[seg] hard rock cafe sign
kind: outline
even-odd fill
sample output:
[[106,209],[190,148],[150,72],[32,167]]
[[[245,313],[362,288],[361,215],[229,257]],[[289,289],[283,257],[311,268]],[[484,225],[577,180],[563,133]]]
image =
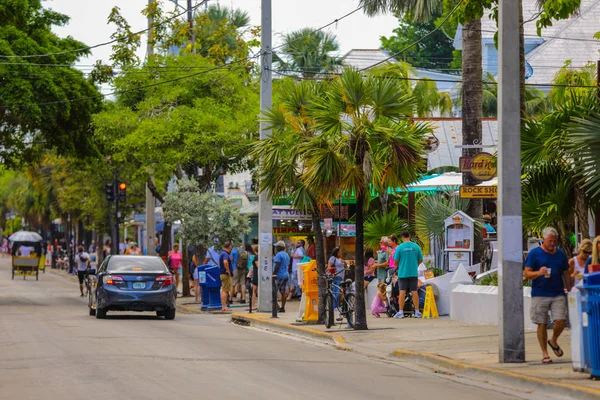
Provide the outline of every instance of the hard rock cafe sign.
[[495,158],[492,154],[481,152],[471,156],[460,157],[459,162],[459,172],[468,173],[475,179],[481,181],[486,181],[490,180],[496,176],[497,168],[497,163]]

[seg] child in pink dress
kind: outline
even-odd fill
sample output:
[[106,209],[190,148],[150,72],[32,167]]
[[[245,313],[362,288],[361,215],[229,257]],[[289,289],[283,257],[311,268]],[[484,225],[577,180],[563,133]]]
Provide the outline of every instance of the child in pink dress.
[[378,287],[378,291],[373,301],[371,306],[371,310],[373,315],[378,318],[380,317],[379,313],[386,312],[387,308],[388,300],[386,294],[386,290],[387,286],[384,282],[380,282],[377,287]]

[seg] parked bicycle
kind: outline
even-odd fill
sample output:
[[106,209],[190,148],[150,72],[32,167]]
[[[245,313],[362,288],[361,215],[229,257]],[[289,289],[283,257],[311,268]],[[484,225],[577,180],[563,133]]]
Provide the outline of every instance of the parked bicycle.
[[[344,270],[337,273],[333,273],[327,270],[324,275],[316,271],[321,276],[325,278],[327,283],[327,291],[325,297],[325,324],[327,328],[333,326],[336,320],[341,323],[345,318],[349,327],[354,328],[355,322],[356,299],[355,294],[351,292],[352,281],[348,279],[342,282],[339,286],[334,283],[334,278],[344,272]],[[335,300],[335,288],[339,289],[339,298],[337,302]],[[335,308],[337,308],[340,316],[335,320]]]

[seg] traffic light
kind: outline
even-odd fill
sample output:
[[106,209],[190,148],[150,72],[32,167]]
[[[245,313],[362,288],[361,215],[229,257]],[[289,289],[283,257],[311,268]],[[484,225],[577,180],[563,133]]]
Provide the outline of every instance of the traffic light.
[[125,203],[126,201],[126,194],[127,184],[125,183],[120,183],[118,187],[119,202],[121,203]]
[[109,202],[113,202],[115,201],[114,184],[110,183],[105,185],[105,190],[106,200]]

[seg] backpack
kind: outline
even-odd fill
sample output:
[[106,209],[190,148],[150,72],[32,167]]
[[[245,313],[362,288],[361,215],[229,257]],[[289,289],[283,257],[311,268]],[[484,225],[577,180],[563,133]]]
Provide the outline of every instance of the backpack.
[[239,251],[237,263],[236,265],[238,269],[242,270],[248,268],[248,256],[247,252],[243,251]]
[[78,256],[80,261],[83,263],[83,262],[87,262],[88,261],[88,257],[83,254],[79,254]]

